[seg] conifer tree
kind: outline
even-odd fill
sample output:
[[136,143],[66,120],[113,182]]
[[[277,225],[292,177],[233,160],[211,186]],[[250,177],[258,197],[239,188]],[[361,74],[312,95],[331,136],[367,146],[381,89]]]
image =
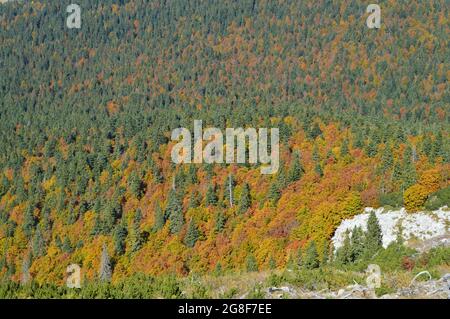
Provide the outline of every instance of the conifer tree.
[[205,200],[206,204],[206,206],[214,206],[217,204],[218,198],[216,193],[216,189],[215,185],[212,184],[208,187]]
[[189,201],[189,208],[196,208],[200,206],[201,202],[201,196],[197,190],[193,190],[195,191],[192,191]]
[[[134,252],[138,251],[142,246],[144,243],[144,239],[141,232],[140,227],[140,223],[142,218],[142,214],[140,209],[138,208],[136,211],[133,221],[132,227],[131,230],[131,251]],[[163,214],[161,208],[159,208],[161,217],[159,217],[163,219]],[[159,205],[159,203],[157,203],[157,208]]]
[[33,237],[32,245],[32,249],[33,255],[35,258],[43,256],[45,253],[45,242],[40,227],[37,227],[37,228]]
[[297,251],[296,261],[296,265],[298,268],[302,268],[304,265],[304,259],[303,252],[301,247],[299,247]]
[[327,241],[325,239],[323,242],[322,254],[320,262],[321,266],[326,265],[329,261],[329,245]]
[[316,174],[320,176],[321,178],[323,175],[323,171],[320,163],[316,163],[315,167],[314,171],[315,169]]
[[24,233],[28,239],[30,239],[32,235],[34,228],[36,224],[36,220],[34,216],[34,207],[30,204],[25,211],[24,215],[24,219],[22,227]]
[[348,155],[349,153],[349,143],[347,139],[344,139],[344,140],[341,147],[340,152],[340,157],[344,157]]
[[243,214],[244,213],[250,208],[251,204],[251,199],[250,188],[248,184],[249,183],[245,183],[243,187],[241,195],[239,204],[239,208],[238,210],[240,214]]
[[125,242],[127,235],[127,229],[123,222],[122,222],[117,225],[116,225],[113,236],[115,250],[118,255],[122,255],[125,253],[125,249],[126,247]]
[[364,251],[364,233],[361,227],[355,227],[352,232],[351,240],[350,255],[351,261],[354,262],[358,260],[362,255]]
[[218,210],[215,217],[215,224],[214,231],[217,233],[219,233],[225,228],[226,218],[222,210]]
[[268,195],[268,199],[272,205],[276,205],[281,196],[281,192],[279,188],[278,182],[279,181],[275,180],[270,184]]
[[67,235],[66,234],[63,242],[62,245],[62,251],[66,252],[67,253],[72,253],[73,251],[72,243]]
[[297,181],[301,178],[303,171],[303,169],[300,160],[300,155],[298,151],[294,153],[294,154],[292,162],[288,175],[288,182],[291,183]]
[[258,271],[258,266],[257,261],[255,257],[251,252],[247,257],[246,262],[246,268],[248,272],[254,272]]
[[319,258],[316,246],[314,240],[310,241],[310,242],[306,252],[304,264],[305,269],[314,269],[319,267]]
[[153,229],[156,231],[160,230],[164,227],[165,223],[164,213],[163,212],[160,206],[159,202],[157,202],[155,207],[154,220],[154,224]]
[[198,183],[197,172],[197,168],[195,165],[191,164],[190,166],[189,164],[188,172],[186,176],[186,182],[190,184],[196,184]]
[[272,255],[269,260],[269,269],[272,270],[276,269],[276,262],[274,258],[273,257]]
[[194,246],[197,241],[199,237],[199,232],[195,223],[194,220],[191,219],[184,240],[184,242],[186,246],[191,248],[194,247]]
[[345,235],[345,238],[342,246],[337,250],[336,255],[336,262],[341,265],[345,265],[351,262],[351,242],[348,230]]
[[367,230],[365,238],[365,248],[369,258],[373,256],[378,250],[382,248],[382,231],[375,213],[371,210],[367,224]]
[[169,229],[172,234],[178,233],[184,225],[184,219],[181,201],[178,194],[177,194],[172,190],[169,194],[168,204],[166,208],[165,213],[166,218],[170,221]]

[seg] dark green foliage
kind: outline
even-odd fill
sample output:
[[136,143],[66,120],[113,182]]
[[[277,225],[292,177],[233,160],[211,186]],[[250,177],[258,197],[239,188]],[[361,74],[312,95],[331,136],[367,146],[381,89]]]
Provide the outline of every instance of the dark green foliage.
[[300,161],[300,156],[299,152],[295,152],[293,157],[291,166],[289,170],[288,177],[288,182],[291,183],[299,180],[301,177],[304,171]]
[[34,215],[34,207],[30,204],[26,209],[24,213],[24,218],[23,222],[22,229],[27,238],[31,238],[34,228],[36,224],[36,219]]
[[257,261],[254,255],[250,253],[247,257],[246,262],[246,270],[249,272],[254,272],[258,271],[258,266]]
[[383,152],[382,157],[382,171],[384,172],[391,168],[393,166],[393,162],[394,158],[390,146],[386,146]]
[[365,246],[366,252],[369,257],[374,255],[378,250],[382,248],[382,234],[381,229],[376,216],[374,212],[372,211],[370,212],[368,221],[367,226],[367,231],[365,237]]
[[197,190],[195,190],[191,193],[189,201],[189,208],[196,208],[200,206],[201,202],[201,196]]
[[352,232],[351,240],[350,255],[350,262],[354,262],[361,258],[364,252],[365,244],[364,246],[365,242],[364,233],[361,227],[355,227]]
[[68,253],[72,253],[73,251],[73,247],[71,242],[68,236],[66,235],[63,242],[61,247],[62,251]]
[[197,167],[194,165],[189,165],[188,171],[186,177],[186,182],[190,184],[197,184],[198,182],[197,171]]
[[318,176],[322,177],[323,176],[323,172],[322,167],[320,163],[316,163],[314,170]]
[[387,206],[395,208],[398,208],[402,206],[403,204],[403,197],[401,193],[399,192],[397,193],[381,194],[380,197],[379,202],[380,200],[380,206],[386,207]]
[[425,204],[425,208],[428,210],[435,210],[444,206],[450,206],[450,186],[448,187],[440,190],[434,193],[430,194]]
[[216,233],[220,233],[224,228],[226,223],[226,217],[222,210],[218,210],[215,216],[215,221],[214,230]]
[[267,194],[268,199],[272,205],[276,205],[281,196],[281,192],[278,181],[276,180],[274,180],[270,185],[268,195]]
[[349,143],[347,139],[345,139],[342,144],[340,151],[340,155],[341,157],[345,157],[345,156],[349,155]]
[[272,270],[276,269],[276,265],[277,267],[275,259],[272,257],[270,257],[269,262],[269,269]]
[[323,242],[323,243],[321,259],[320,260],[320,265],[322,266],[326,265],[329,261],[329,257],[330,251],[329,243],[326,241]]
[[168,203],[165,210],[165,216],[170,222],[169,228],[171,233],[174,234],[179,232],[183,226],[185,222],[183,213],[182,204],[178,194],[174,191],[170,191],[169,196]]
[[315,242],[313,239],[309,244],[306,251],[304,263],[304,267],[307,269],[314,269],[319,267],[319,258]]
[[160,230],[164,227],[165,223],[165,219],[164,214],[159,203],[156,203],[155,209],[154,224],[153,229],[156,231]]
[[301,247],[299,247],[297,251],[296,258],[296,260],[295,265],[300,268],[304,266],[304,260],[303,251]]
[[144,189],[144,184],[136,172],[132,172],[128,180],[128,184],[131,192],[135,197],[139,198],[143,195]]
[[351,242],[349,232],[347,232],[342,246],[336,251],[336,256],[335,260],[337,264],[343,265],[347,264],[351,262]]
[[247,182],[243,186],[239,202],[239,205],[238,212],[241,214],[245,213],[251,206],[251,199],[250,188]]
[[197,241],[199,237],[199,232],[195,223],[194,220],[191,220],[188,227],[184,240],[184,244],[188,247],[192,248],[194,246]]
[[40,227],[37,227],[37,228],[33,237],[32,246],[33,257],[37,258],[42,256],[46,253],[45,248],[45,243]]
[[126,226],[122,223],[119,223],[115,228],[113,237],[115,250],[118,255],[121,255],[125,253],[126,246],[125,242],[127,235],[127,230]]
[[216,192],[216,186],[214,185],[209,185],[209,186],[207,190],[205,200],[206,206],[215,206],[217,203],[218,202],[218,198]]

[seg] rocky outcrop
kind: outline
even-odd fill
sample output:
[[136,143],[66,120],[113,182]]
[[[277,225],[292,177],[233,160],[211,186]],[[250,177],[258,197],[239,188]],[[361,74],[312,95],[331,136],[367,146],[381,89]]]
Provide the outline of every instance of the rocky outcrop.
[[404,208],[397,210],[386,210],[383,208],[376,209],[372,208],[365,208],[364,213],[357,215],[350,219],[344,220],[336,230],[332,240],[333,244],[336,249],[342,246],[344,241],[346,232],[351,231],[356,227],[361,227],[365,231],[370,211],[374,211],[378,219],[383,235],[383,246],[386,247],[392,242],[396,240],[399,233],[401,232],[402,236],[406,243],[420,250],[425,250],[438,245],[450,245],[450,233],[449,229],[450,221],[450,209],[446,206],[435,211],[427,212],[408,213]]

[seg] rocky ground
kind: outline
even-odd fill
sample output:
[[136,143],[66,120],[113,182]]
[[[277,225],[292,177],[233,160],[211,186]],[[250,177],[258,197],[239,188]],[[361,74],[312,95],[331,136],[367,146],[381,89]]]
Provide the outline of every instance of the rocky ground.
[[[438,280],[431,280],[430,273],[424,272],[420,274],[412,281],[408,287],[398,289],[396,292],[384,294],[377,296],[375,289],[370,288],[356,283],[338,291],[308,291],[289,286],[267,288],[265,292],[268,299],[292,298],[297,299],[362,299],[412,299],[416,298],[425,299],[450,299],[450,274],[447,274]],[[418,277],[423,277],[430,279],[426,281],[418,281]]]
[[333,244],[336,249],[342,246],[347,231],[351,232],[356,227],[361,227],[365,231],[370,211],[374,211],[378,219],[383,235],[383,245],[385,248],[391,243],[397,239],[399,232],[407,244],[413,246],[417,245],[417,250],[426,250],[437,245],[450,245],[450,232],[449,228],[450,222],[450,209],[446,206],[437,210],[429,212],[425,212],[409,213],[403,208],[399,210],[387,210],[383,208],[376,209],[372,208],[365,208],[364,213],[357,215],[350,219],[343,221],[337,229],[332,239]]

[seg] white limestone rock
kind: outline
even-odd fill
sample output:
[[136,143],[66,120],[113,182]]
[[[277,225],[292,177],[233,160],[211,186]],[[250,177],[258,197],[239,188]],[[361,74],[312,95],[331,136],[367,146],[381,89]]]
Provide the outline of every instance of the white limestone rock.
[[333,246],[337,249],[342,246],[344,241],[347,230],[351,231],[356,227],[361,227],[365,232],[367,229],[367,222],[370,212],[374,211],[378,219],[383,235],[383,247],[387,247],[391,243],[397,239],[397,236],[401,228],[403,239],[407,242],[414,238],[422,241],[429,240],[436,237],[442,237],[446,235],[450,235],[449,227],[450,223],[450,209],[446,206],[435,211],[427,212],[407,213],[405,209],[395,210],[386,210],[382,208],[375,209],[370,207],[364,209],[364,213],[357,215],[350,219],[344,220],[336,230],[332,240]]

